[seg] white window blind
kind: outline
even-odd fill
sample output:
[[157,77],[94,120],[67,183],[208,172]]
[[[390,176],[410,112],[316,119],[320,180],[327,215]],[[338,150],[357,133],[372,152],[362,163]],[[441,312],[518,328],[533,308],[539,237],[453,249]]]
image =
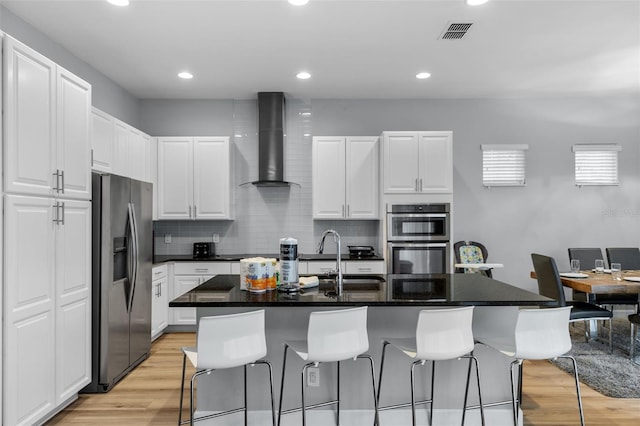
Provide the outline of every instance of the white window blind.
[[483,185],[488,187],[497,186],[525,186],[526,157],[526,152],[528,149],[528,145],[521,144],[517,145],[497,144],[482,144],[481,149],[483,153]]
[[574,145],[572,149],[575,155],[575,183],[577,186],[588,185],[619,185],[618,172],[618,152],[621,151],[621,147],[614,144],[592,145],[583,144],[585,145]]

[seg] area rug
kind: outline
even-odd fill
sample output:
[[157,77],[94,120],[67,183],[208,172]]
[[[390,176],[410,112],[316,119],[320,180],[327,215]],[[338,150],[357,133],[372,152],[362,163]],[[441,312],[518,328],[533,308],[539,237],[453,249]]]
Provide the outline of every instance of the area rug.
[[[608,346],[608,330],[602,327],[600,331],[602,338],[586,342],[582,323],[576,323],[570,327],[573,345],[570,355],[574,356],[577,362],[580,381],[591,388],[604,395],[616,398],[640,398],[640,365],[632,361],[628,356],[630,325],[626,319],[614,319],[613,324],[613,353],[609,353]],[[564,371],[572,373],[573,369],[570,361],[565,359],[559,359],[552,362]],[[636,358],[639,354],[640,348],[640,342],[636,341]]]

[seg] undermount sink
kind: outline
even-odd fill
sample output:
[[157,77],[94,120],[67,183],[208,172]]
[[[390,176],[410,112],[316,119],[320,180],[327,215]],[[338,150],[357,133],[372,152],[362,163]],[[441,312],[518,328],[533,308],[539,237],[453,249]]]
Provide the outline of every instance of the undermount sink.
[[[386,280],[383,277],[375,275],[351,275],[347,274],[343,276],[343,290],[348,291],[355,291],[359,290],[364,291],[374,291],[380,289],[380,284]],[[319,290],[330,290],[334,288],[336,284],[336,276],[325,276],[319,275]]]

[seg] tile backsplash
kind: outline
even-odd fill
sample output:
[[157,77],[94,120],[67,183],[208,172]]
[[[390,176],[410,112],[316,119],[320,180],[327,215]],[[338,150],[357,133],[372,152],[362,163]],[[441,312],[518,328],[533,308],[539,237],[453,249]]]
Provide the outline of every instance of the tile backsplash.
[[[177,254],[191,254],[193,241],[211,242],[214,234],[218,234],[220,239],[216,247],[216,254],[277,254],[279,250],[279,239],[283,237],[297,238],[299,253],[314,253],[324,230],[333,228],[341,235],[342,253],[348,252],[347,245],[371,245],[377,250],[380,221],[313,221],[312,216],[312,170],[311,157],[312,147],[310,106],[302,101],[287,100],[287,135],[285,147],[285,179],[298,184],[287,187],[257,187],[243,184],[257,179],[258,150],[256,109],[253,101],[234,101],[234,134],[232,138],[233,206],[235,221],[159,221],[154,223],[155,241],[155,251],[156,255]],[[325,253],[335,253],[334,244],[327,243]],[[165,235],[171,235],[171,243],[165,243]]]

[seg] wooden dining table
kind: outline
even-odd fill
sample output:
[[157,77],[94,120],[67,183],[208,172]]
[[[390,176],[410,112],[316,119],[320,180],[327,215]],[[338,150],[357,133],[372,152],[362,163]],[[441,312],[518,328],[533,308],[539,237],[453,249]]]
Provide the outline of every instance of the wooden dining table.
[[[586,277],[579,277],[563,276],[563,272],[559,274],[563,286],[585,293],[589,303],[595,303],[595,295],[600,294],[637,294],[640,298],[640,270],[622,270],[622,280],[613,280],[611,273],[596,273],[591,270],[580,271],[580,274],[586,275]],[[589,334],[593,337],[597,335],[597,321],[589,321]],[[535,271],[531,271],[530,276],[535,279],[536,277]],[[628,279],[637,277],[638,281],[632,281]]]

